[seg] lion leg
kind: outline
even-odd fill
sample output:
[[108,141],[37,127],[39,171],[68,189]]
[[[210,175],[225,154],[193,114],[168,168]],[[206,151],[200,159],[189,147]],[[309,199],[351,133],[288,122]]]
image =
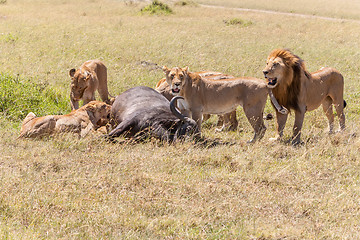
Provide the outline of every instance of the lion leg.
[[326,116],[328,119],[329,133],[331,134],[333,133],[334,125],[334,117],[332,103],[332,99],[329,97],[327,97],[322,104],[323,110],[325,112]]
[[341,100],[341,102],[337,104],[335,104],[335,108],[338,116],[340,128],[341,131],[345,129],[345,115],[343,110],[344,110],[345,103],[344,100]]
[[84,128],[82,128],[79,134],[79,138],[84,138],[90,131],[94,130],[94,126],[90,121],[89,124]]
[[85,91],[82,98],[83,102],[83,106],[84,105],[90,102],[91,101],[95,100],[95,92],[89,92]]
[[107,102],[109,102],[109,95],[107,86],[107,82],[105,79],[105,85],[100,87],[99,85],[98,90],[98,92],[102,101]]
[[264,123],[262,115],[263,115],[263,112],[258,113],[258,110],[255,109],[257,108],[251,109],[244,108],[244,111],[247,118],[249,122],[253,128],[255,133],[254,132],[254,136],[249,142],[249,143],[253,143],[258,140],[262,139],[266,131],[266,127]]
[[305,110],[301,110],[299,111],[295,111],[295,119],[293,128],[292,145],[296,145],[300,143],[301,131],[305,114]]
[[230,131],[234,131],[236,130],[238,126],[238,122],[236,114],[236,110],[233,111],[228,114],[229,116],[230,125],[229,129]]
[[203,122],[208,120],[209,119],[211,115],[209,114],[203,114],[203,119],[202,120]]
[[223,115],[218,115],[218,119],[217,124],[218,127],[223,126],[227,120],[227,116],[224,116],[227,114]]
[[273,138],[268,139],[271,141],[278,141],[282,139],[284,130],[287,120],[288,114],[283,114],[277,111],[276,111],[277,129],[278,135]]
[[70,94],[70,100],[71,110],[75,110],[79,108],[79,101],[73,99],[73,98]]
[[203,114],[199,111],[196,111],[198,112],[192,112],[192,117],[194,121],[196,121],[197,124],[199,128],[199,132],[201,132],[202,115]]

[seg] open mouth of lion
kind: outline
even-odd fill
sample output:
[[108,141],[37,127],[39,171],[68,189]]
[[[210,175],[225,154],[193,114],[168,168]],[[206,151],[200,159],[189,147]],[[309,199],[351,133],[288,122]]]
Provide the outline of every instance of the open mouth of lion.
[[277,78],[276,77],[274,78],[267,78],[268,82],[268,87],[272,88],[275,87],[276,83],[277,85]]
[[179,93],[180,91],[180,89],[178,88],[174,88],[176,89],[172,89],[172,93]]

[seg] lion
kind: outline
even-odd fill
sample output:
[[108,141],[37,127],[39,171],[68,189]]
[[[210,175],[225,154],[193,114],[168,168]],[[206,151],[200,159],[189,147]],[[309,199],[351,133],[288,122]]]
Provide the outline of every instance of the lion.
[[[218,117],[218,121],[217,126],[222,127],[218,129],[216,130],[218,131],[227,130],[231,131],[235,131],[236,130],[238,126],[238,122],[236,116],[236,110],[234,110],[229,113],[227,113],[223,115],[219,115]],[[155,90],[156,90],[163,95],[170,101],[173,97],[178,95],[179,93],[170,88],[169,84],[166,82],[166,78],[162,78],[156,85]],[[231,79],[235,78],[234,76],[225,74],[219,72],[207,71],[202,71],[200,72],[196,72],[196,74],[198,74],[203,78],[210,80],[216,80]],[[203,114],[203,119],[201,120],[205,121],[209,119],[210,118],[210,114]]]
[[25,118],[22,123],[20,134],[18,138],[34,138],[47,136],[64,132],[71,132],[79,134],[79,138],[85,137],[90,131],[95,130],[105,125],[109,122],[110,116],[111,107],[112,106],[100,101],[92,101],[78,109],[71,111],[71,113],[64,115],[50,115],[41,117],[37,117],[34,113],[30,112]]
[[184,103],[186,110],[184,113],[191,117],[197,122],[199,128],[201,130],[202,114],[224,114],[233,111],[237,106],[241,105],[249,122],[253,128],[255,133],[253,138],[248,142],[252,143],[260,139],[264,136],[266,129],[263,119],[263,114],[268,94],[268,90],[266,82],[260,79],[248,77],[228,79],[215,81],[202,78],[199,74],[188,71],[188,67],[182,68],[177,67],[170,69],[164,66],[163,70],[166,76],[166,80],[173,92],[178,92],[184,99]]
[[[304,118],[306,112],[317,109],[321,104],[328,119],[329,133],[333,133],[334,125],[334,117],[332,104],[334,105],[339,119],[340,130],[345,130],[345,115],[343,110],[347,103],[343,100],[344,82],[343,76],[335,69],[327,67],[313,73],[310,73],[306,70],[304,62],[301,58],[293,54],[290,50],[284,49],[274,49],[267,58],[267,64],[263,71],[264,76],[267,80],[268,87],[271,88],[274,95],[278,102],[285,107],[295,112],[295,122],[293,127],[292,144],[296,145],[300,143],[300,136]],[[278,135],[272,140],[280,140],[283,136],[283,132],[287,119],[288,114],[281,114],[277,112],[277,127]]]
[[83,99],[83,106],[91,101],[95,100],[95,91],[97,90],[102,100],[107,103],[111,105],[111,101],[109,98],[109,94],[107,84],[107,69],[103,62],[99,60],[90,60],[85,62],[81,65],[79,69],[72,69],[68,72],[71,79],[71,91],[70,95],[71,109],[73,110],[79,108],[79,101]]

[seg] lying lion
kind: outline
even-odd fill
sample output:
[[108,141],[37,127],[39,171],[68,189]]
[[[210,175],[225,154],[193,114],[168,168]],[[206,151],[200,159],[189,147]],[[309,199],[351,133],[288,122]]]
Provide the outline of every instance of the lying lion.
[[95,91],[98,90],[100,96],[103,101],[109,104],[111,104],[109,97],[109,94],[107,86],[107,69],[103,62],[99,60],[90,60],[85,62],[81,65],[79,69],[70,69],[69,73],[71,80],[71,87],[70,100],[72,109],[79,109],[79,101],[82,100],[84,105],[91,101],[95,100]]
[[[291,51],[284,49],[274,49],[267,58],[267,64],[263,71],[265,77],[268,83],[268,87],[272,89],[273,94],[279,103],[288,109],[295,111],[295,121],[293,129],[292,143],[295,145],[300,143],[300,136],[304,118],[306,112],[317,109],[321,104],[328,119],[329,128],[329,132],[333,133],[334,123],[333,105],[334,105],[339,119],[339,124],[342,131],[345,127],[345,116],[343,110],[347,103],[343,100],[344,82],[343,76],[335,69],[327,67],[311,74],[306,70],[305,65],[302,59],[295,55]],[[272,140],[277,140],[282,138],[284,129],[287,119],[288,114],[283,114],[277,113],[278,135]]]
[[[216,129],[220,131],[225,130],[233,131],[237,129],[238,125],[238,123],[236,115],[236,109],[228,113],[227,113],[223,115],[219,115],[218,117],[218,121],[217,126],[221,127],[220,129]],[[179,89],[171,89],[165,78],[162,78],[156,85],[155,89],[163,95],[170,101],[173,97],[178,95],[179,93]],[[200,72],[196,72],[196,75],[197,74],[203,78],[210,80],[216,80],[233,79],[236,77],[218,72],[208,71],[202,71]],[[203,114],[203,119],[201,120],[205,121],[210,118],[210,114]]]
[[182,69],[177,67],[170,69],[164,66],[163,70],[166,76],[166,80],[172,89],[179,93],[180,96],[184,97],[186,110],[184,113],[187,114],[197,122],[199,129],[201,128],[202,114],[224,114],[233,111],[237,106],[242,105],[247,118],[255,132],[254,136],[249,142],[254,142],[264,136],[266,129],[263,119],[263,113],[268,94],[268,89],[266,83],[262,80],[254,78],[237,78],[214,81],[203,78],[198,74],[189,72],[187,67]]
[[70,113],[65,115],[50,115],[41,117],[37,117],[34,113],[30,112],[23,121],[21,129],[19,138],[32,138],[41,137],[64,132],[71,132],[79,134],[79,137],[85,137],[89,132],[107,124],[109,122],[111,106],[103,102],[97,101],[91,101],[91,102],[76,110],[74,110]]

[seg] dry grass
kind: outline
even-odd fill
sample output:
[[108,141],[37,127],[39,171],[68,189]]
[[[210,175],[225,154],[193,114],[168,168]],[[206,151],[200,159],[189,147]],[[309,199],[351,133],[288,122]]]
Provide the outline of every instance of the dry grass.
[[[211,120],[203,132],[207,138],[236,143],[232,145],[223,144],[208,148],[188,142],[169,145],[153,141],[141,144],[110,144],[95,136],[80,140],[70,135],[40,140],[15,140],[19,131],[4,118],[0,118],[0,238],[5,239],[358,239],[360,218],[359,157],[360,141],[358,127],[360,107],[358,97],[360,24],[348,22],[336,22],[214,9],[204,9],[197,6],[171,6],[175,13],[169,16],[150,16],[138,14],[145,4],[118,1],[82,0],[31,1],[20,0],[7,2],[0,10],[0,71],[31,78],[40,82],[45,81],[68,96],[69,84],[68,70],[89,59],[101,58],[108,67],[110,92],[115,95],[130,87],[140,85],[153,86],[163,76],[162,72],[140,64],[142,60],[168,66],[188,66],[193,70],[213,70],[235,75],[261,77],[267,54],[275,47],[288,47],[305,60],[309,70],[314,71],[322,66],[334,66],[343,73],[346,80],[345,95],[348,105],[346,109],[347,129],[343,134],[327,135],[325,115],[319,110],[306,114],[303,135],[304,144],[296,148],[283,144],[270,144],[267,139],[275,134],[274,122],[267,122],[268,130],[263,141],[249,146],[246,142],[253,133],[240,108],[238,113],[243,131],[224,133],[214,133]],[[253,22],[250,26],[225,25],[224,21],[236,18]],[[291,115],[286,131],[289,136],[293,120]],[[268,105],[265,111],[272,112],[272,108]]]

